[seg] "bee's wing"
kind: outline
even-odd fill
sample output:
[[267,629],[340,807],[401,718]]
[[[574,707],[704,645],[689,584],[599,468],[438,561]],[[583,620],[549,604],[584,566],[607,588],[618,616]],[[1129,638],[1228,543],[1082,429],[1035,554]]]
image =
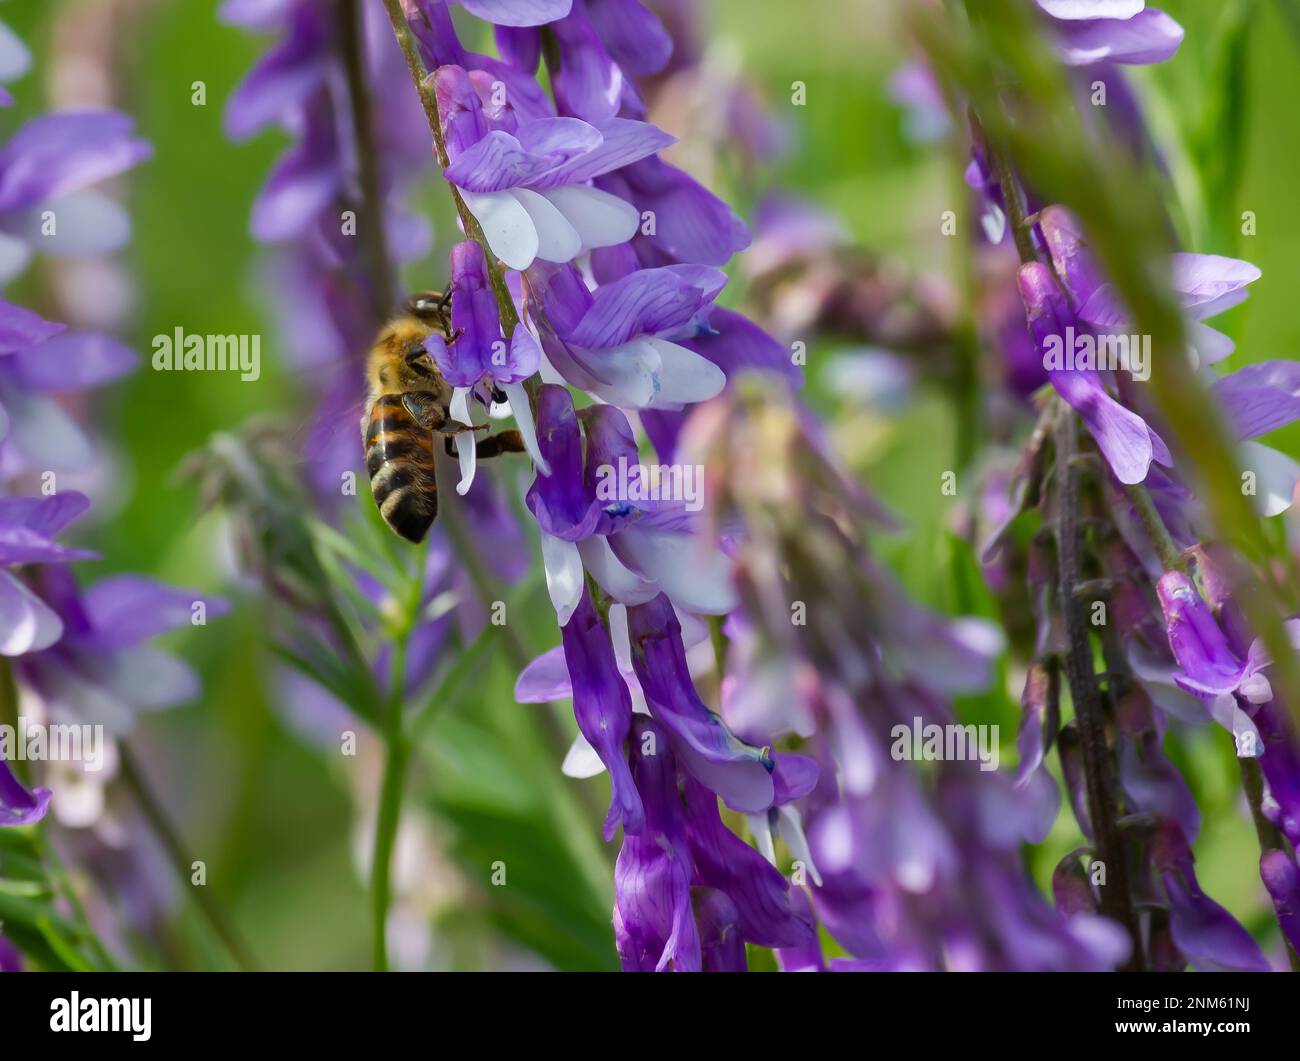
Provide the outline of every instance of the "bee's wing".
[[291,374],[300,399],[297,405],[300,419],[292,434],[292,448],[301,463],[341,470],[358,470],[362,464],[361,419],[365,405],[366,386],[362,366],[356,359],[348,359],[322,367],[296,370]]

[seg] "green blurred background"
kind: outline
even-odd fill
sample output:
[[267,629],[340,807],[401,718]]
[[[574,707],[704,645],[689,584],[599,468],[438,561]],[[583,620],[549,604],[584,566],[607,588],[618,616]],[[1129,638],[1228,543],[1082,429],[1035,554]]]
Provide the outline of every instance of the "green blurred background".
[[[275,132],[235,146],[220,131],[223,104],[267,42],[215,21],[216,0],[155,0],[135,30],[115,43],[125,76],[120,102],[154,146],[154,157],[126,179],[135,237],[121,259],[135,278],[136,300],[126,336],[144,356],[156,332],[263,334],[263,376],[256,384],[218,375],[139,372],[97,396],[96,412],[125,472],[119,511],[83,535],[104,559],[81,567],[85,578],[136,570],[182,585],[227,593],[218,520],[196,517],[196,488],[174,476],[181,456],[258,412],[303,418],[302,380],[277,361],[275,331],[257,269],[262,252],[248,234],[249,205],[287,138]],[[369,959],[368,908],[360,866],[379,771],[373,748],[354,759],[324,753],[286,725],[273,703],[265,612],[256,599],[233,592],[234,614],[178,637],[174,646],[202,670],[203,700],[146,720],[135,741],[152,779],[168,796],[192,846],[267,966],[298,969],[366,967]],[[407,805],[411,826],[398,848],[399,908],[410,910],[411,963],[464,968],[547,964],[564,968],[613,968],[608,850],[576,790],[605,799],[607,781],[570,782],[541,740],[534,715],[549,708],[513,704],[513,667],[491,655],[466,694],[448,708],[420,758]],[[1294,312],[1300,220],[1292,205],[1300,50],[1276,5],[1169,0],[1162,5],[1188,29],[1177,58],[1136,76],[1175,177],[1188,249],[1246,257],[1264,270],[1246,305],[1216,322],[1239,341],[1230,365],[1291,356],[1300,345],[1300,317]],[[793,137],[792,150],[769,179],[835,213],[862,245],[912,267],[952,277],[964,244],[940,237],[938,216],[954,204],[953,155],[907,139],[886,82],[909,51],[897,17],[903,4],[869,0],[818,0],[814,5],[718,0],[709,19]],[[810,350],[811,400],[852,431],[870,429],[874,443],[853,449],[861,472],[911,525],[907,535],[876,543],[919,599],[942,608],[993,611],[947,525],[952,500],[931,487],[953,463],[953,413],[943,392],[923,390],[914,409],[886,418],[845,407],[818,382],[830,345]],[[1269,923],[1255,869],[1257,847],[1241,806],[1230,744],[1206,733],[1177,751],[1206,814],[1196,851],[1205,889],[1260,933]],[[37,69],[14,87],[18,108],[0,116],[3,129],[47,106],[43,75],[56,23],[97,0],[5,3],[0,13],[37,53]],[[142,950],[146,963],[223,968],[227,960],[185,901],[178,902],[169,951]],[[1008,674],[1008,688],[964,707],[1002,726],[1005,762],[1012,762],[1018,688]],[[527,601],[527,641],[538,652],[557,641],[544,594]],[[1080,838],[1064,819],[1031,863],[1040,879]],[[1237,11],[1252,13],[1240,41],[1248,62],[1224,65]],[[443,194],[428,188],[442,249],[451,230]],[[1258,235],[1241,237],[1232,219],[1248,208],[1258,215]],[[1295,455],[1300,434],[1295,428],[1270,441]],[[807,83],[807,107],[789,105],[793,81]],[[491,863],[507,862],[507,887],[491,886]],[[428,287],[443,277],[415,268],[408,278]],[[194,81],[206,83],[207,106],[190,102]],[[430,923],[429,950],[417,942]]]

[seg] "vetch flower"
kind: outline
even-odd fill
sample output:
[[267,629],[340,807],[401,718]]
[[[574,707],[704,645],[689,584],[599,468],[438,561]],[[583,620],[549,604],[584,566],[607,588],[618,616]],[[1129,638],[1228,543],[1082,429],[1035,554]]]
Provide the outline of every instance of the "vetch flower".
[[1100,62],[1136,65],[1159,63],[1172,57],[1182,42],[1184,31],[1178,23],[1163,11],[1146,7],[1144,0],[1035,0],[1036,4],[1049,18],[1062,60],[1069,66],[1084,66]]
[[524,270],[536,259],[565,263],[587,250],[624,243],[636,232],[641,216],[631,202],[587,184],[590,180],[643,158],[674,142],[672,137],[647,123],[612,117],[596,126],[576,118],[524,118],[513,115],[512,129],[491,128],[470,75],[459,66],[445,66],[435,73],[438,103],[445,125],[449,163],[444,176],[460,189],[467,206],[479,222],[494,253],[510,268]]
[[[1257,705],[1273,700],[1273,691],[1264,670],[1271,662],[1260,638],[1253,641],[1244,661],[1234,653],[1212,612],[1188,576],[1177,570],[1162,575],[1156,586],[1168,630],[1169,643],[1181,670],[1173,675],[1177,684],[1205,701],[1212,716],[1235,736],[1239,756],[1252,757],[1264,754],[1263,741],[1244,705]],[[1294,643],[1300,646],[1300,620],[1290,620],[1286,625]]]
[[[42,498],[9,497],[0,499],[0,565],[5,567],[21,565],[62,564],[75,560],[95,558],[96,554],[58,544],[54,538],[71,522],[83,513],[90,504],[84,495],[70,491]],[[19,577],[7,570],[0,570],[0,655],[18,656],[48,648],[62,636],[65,627],[59,615]]]
[[[41,820],[46,814],[52,794],[48,788],[39,787],[29,791],[20,783],[4,760],[0,758],[0,826],[16,826],[33,824]],[[6,943],[0,936],[0,952]]]
[[721,271],[710,267],[681,265],[639,270],[590,291],[575,268],[533,268],[526,277],[530,318],[535,322],[549,363],[570,383],[616,406],[633,409],[675,409],[716,396],[726,384],[726,374],[717,364],[681,343],[709,334],[708,310],[727,279]]
[[[1140,416],[1111,396],[1097,368],[1047,367],[1047,374],[1053,386],[1065,401],[1079,413],[1117,478],[1123,483],[1134,484],[1144,480],[1153,459],[1170,466],[1172,458],[1165,444]],[[1048,366],[1051,344],[1064,344],[1079,320],[1058,287],[1049,267],[1040,261],[1021,265],[1018,276],[1019,288],[1026,308],[1029,330],[1037,352]]]
[[30,52],[26,46],[7,24],[0,22],[0,106],[12,106],[13,98],[4,84],[17,80],[27,73],[32,63]]
[[581,413],[586,430],[586,453],[577,415],[567,388],[548,384],[540,389],[537,406],[539,446],[552,474],[537,476],[525,499],[542,532],[542,550],[548,588],[562,626],[567,623],[581,596],[585,569],[614,600],[631,605],[646,603],[663,591],[683,610],[708,614],[723,614],[735,604],[728,559],[714,543],[695,534],[700,521],[679,501],[603,499],[596,494],[602,468],[637,467],[635,439],[623,413],[611,406],[594,406]]
[[204,622],[229,612],[228,602],[135,575],[113,575],[82,590],[67,567],[42,568],[35,580],[40,599],[59,617],[64,632],[56,644],[24,656],[18,667],[22,677],[39,694],[53,713],[63,718],[102,724],[113,734],[127,734],[133,727],[137,713],[168,707],[194,699],[199,693],[199,679],[185,661],[147,643],[155,636],[193,624],[197,615]]
[[0,430],[10,469],[81,470],[94,461],[94,450],[82,427],[49,395],[93,388],[110,382],[138,367],[137,355],[111,336],[96,332],[68,331],[64,325],[45,320],[29,310],[0,300]]
[[109,110],[60,112],[36,117],[25,123],[0,149],[0,284],[7,283],[23,272],[37,250],[56,256],[82,257],[108,253],[121,247],[129,237],[131,225],[124,209],[112,199],[93,189],[93,185],[130,169],[152,155],[150,144],[134,135],[134,120],[125,114]]
[[[469,398],[480,387],[479,399],[488,405],[492,400],[498,384],[504,392],[529,453],[542,475],[549,475],[549,466],[538,446],[536,429],[523,381],[537,372],[542,357],[537,341],[521,322],[508,339],[503,338],[496,299],[489,280],[482,246],[473,240],[459,243],[451,251],[452,331],[459,334],[449,343],[437,332],[427,339],[424,346],[454,390],[450,408],[452,419],[471,425]],[[456,491],[464,496],[473,482],[476,463],[475,445],[457,446],[462,475]]]

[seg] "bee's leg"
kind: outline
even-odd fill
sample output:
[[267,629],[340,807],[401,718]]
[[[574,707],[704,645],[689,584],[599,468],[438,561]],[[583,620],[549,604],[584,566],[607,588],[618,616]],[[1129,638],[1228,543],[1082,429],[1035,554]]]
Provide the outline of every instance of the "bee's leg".
[[422,429],[439,432],[448,422],[447,412],[433,392],[427,391],[407,391],[402,396],[402,405]]
[[522,436],[519,431],[511,429],[494,434],[477,441],[476,456],[480,459],[488,459],[504,453],[525,452],[525,447]]

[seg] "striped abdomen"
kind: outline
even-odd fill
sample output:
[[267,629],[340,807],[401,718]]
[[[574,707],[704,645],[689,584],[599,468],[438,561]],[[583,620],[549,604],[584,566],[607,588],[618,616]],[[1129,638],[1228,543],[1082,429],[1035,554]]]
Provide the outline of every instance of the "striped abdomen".
[[375,501],[383,518],[397,534],[413,543],[422,541],[436,517],[437,503],[436,473],[430,432],[420,427],[404,406],[400,393],[387,393],[379,396],[371,407],[365,433],[366,465]]

